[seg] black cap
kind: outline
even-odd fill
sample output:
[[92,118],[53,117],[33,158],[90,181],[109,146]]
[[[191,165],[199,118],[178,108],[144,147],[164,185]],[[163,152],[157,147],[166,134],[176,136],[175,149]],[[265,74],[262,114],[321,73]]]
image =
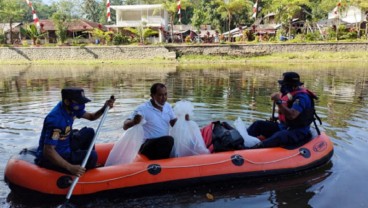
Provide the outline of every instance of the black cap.
[[295,72],[287,72],[283,73],[283,78],[282,80],[278,80],[278,83],[282,85],[289,85],[300,86],[304,84],[305,83],[300,82],[300,78],[299,74],[298,74]]
[[68,99],[76,101],[79,104],[83,104],[91,101],[91,100],[85,97],[84,90],[80,88],[72,87],[68,87],[70,88],[66,88],[62,89],[61,93],[62,95],[62,99]]

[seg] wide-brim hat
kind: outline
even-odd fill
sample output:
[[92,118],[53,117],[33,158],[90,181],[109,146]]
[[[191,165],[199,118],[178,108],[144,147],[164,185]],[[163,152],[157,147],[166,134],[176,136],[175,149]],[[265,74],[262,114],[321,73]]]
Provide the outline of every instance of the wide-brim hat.
[[91,100],[86,97],[85,96],[84,90],[81,88],[73,87],[69,87],[67,88],[63,88],[61,92],[63,100],[66,99],[74,100],[75,101],[79,104],[84,104],[91,101]]
[[300,82],[300,78],[299,74],[298,74],[295,72],[287,72],[283,73],[283,78],[282,80],[278,80],[278,83],[281,85],[293,85],[300,86],[304,84],[303,82]]

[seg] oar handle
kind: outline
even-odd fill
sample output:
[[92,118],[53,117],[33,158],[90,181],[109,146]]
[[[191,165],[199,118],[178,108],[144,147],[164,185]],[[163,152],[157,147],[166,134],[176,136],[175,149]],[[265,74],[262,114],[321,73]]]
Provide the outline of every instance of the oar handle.
[[276,122],[275,113],[275,108],[276,104],[274,100],[273,102],[272,113],[272,117],[271,118],[273,122]]
[[[96,140],[97,140],[100,130],[101,127],[104,122],[105,119],[109,108],[110,107],[106,106],[103,113],[101,120],[96,130],[96,132],[92,141],[89,147],[85,157],[81,165],[81,167],[85,167],[91,153]],[[79,179],[79,176],[76,176],[73,181],[67,194],[66,199],[69,200],[76,185]],[[110,98],[110,99],[114,99],[114,98],[113,94]]]

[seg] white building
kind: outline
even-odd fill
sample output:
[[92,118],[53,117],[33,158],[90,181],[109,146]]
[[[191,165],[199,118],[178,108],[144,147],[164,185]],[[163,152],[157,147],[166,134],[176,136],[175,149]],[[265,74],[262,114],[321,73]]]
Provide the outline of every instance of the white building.
[[366,20],[365,17],[365,15],[360,8],[354,6],[350,6],[345,10],[339,11],[341,10],[337,7],[334,8],[328,15],[328,19],[339,19],[345,22],[350,24],[359,23]]
[[[148,27],[159,32],[158,42],[164,42],[164,37],[163,30],[168,30],[168,13],[161,4],[156,4],[152,5],[130,5],[112,6],[109,8],[116,10],[116,23],[113,25],[108,25],[107,27],[121,28],[128,27],[136,28],[139,27]],[[158,41],[153,40],[154,43]]]

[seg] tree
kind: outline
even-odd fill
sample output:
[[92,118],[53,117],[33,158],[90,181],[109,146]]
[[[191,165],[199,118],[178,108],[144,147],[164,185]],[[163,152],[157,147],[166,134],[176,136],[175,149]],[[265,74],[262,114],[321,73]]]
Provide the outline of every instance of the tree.
[[38,40],[46,35],[43,33],[39,32],[39,31],[34,24],[29,24],[24,27],[25,28],[21,27],[20,30],[21,34],[30,38],[31,38],[33,46],[34,45],[36,45],[37,41]]
[[308,0],[272,0],[272,3],[268,5],[270,6],[267,11],[271,12],[275,12],[276,14],[276,20],[280,22],[284,25],[288,25],[288,31],[289,39],[291,35],[292,21],[292,20],[294,16],[302,11],[304,7],[311,7],[312,5],[310,1]]
[[226,18],[228,21],[229,36],[230,38],[231,22],[234,15],[240,15],[244,10],[245,9],[251,5],[252,5],[250,1],[240,0],[228,0],[226,1],[220,0],[215,1],[217,2],[219,6],[217,9],[217,11],[221,14],[221,18],[225,20]]
[[13,41],[13,34],[12,36],[13,30],[13,22],[16,21],[21,21],[23,17],[25,12],[24,7],[24,2],[21,0],[3,0],[5,1],[0,1],[0,9],[1,7],[0,14],[0,19],[2,19],[4,21],[9,23],[10,29],[9,33],[10,35],[10,42],[12,45]]
[[111,37],[113,34],[113,32],[109,31],[104,31],[100,29],[96,28],[92,31],[88,31],[88,33],[89,33],[94,37],[98,39],[105,44],[107,44],[111,41]]
[[[43,19],[47,19],[51,18],[52,14],[56,12],[56,7],[53,7],[43,3],[42,0],[32,0],[32,4],[34,8],[36,11],[37,15],[40,20]],[[26,9],[25,14],[23,21],[28,22],[32,22],[33,20],[33,15],[31,10],[27,4],[26,5],[26,1],[23,1],[24,7]]]
[[[177,0],[164,0],[162,4],[164,8],[165,9],[167,10],[169,14],[170,20],[169,19],[171,26],[171,39],[173,40],[172,34],[173,32],[173,26],[174,24],[175,14],[176,16],[178,11]],[[181,10],[186,10],[187,7],[191,5],[192,4],[188,1],[190,0],[181,0]]]
[[[102,14],[101,8],[98,2],[94,0],[84,0],[83,2],[82,9],[83,13],[86,18],[86,19],[90,20],[94,22],[99,22],[101,14]],[[105,2],[106,4],[106,1],[102,1]]]
[[149,28],[144,28],[144,27],[143,23],[140,27],[136,28],[127,28],[125,29],[136,35],[139,39],[141,44],[144,44],[145,39],[150,36],[159,34],[158,33],[158,32]]
[[70,23],[70,18],[67,14],[60,12],[56,12],[58,13],[54,13],[52,17],[56,32],[55,31],[59,43],[64,44],[67,39],[67,33],[68,27]]
[[79,18],[80,18],[82,13],[80,5],[82,5],[81,0],[57,0],[59,1],[54,1],[51,6],[52,7],[57,11],[57,12],[62,13],[72,18],[78,19]]

